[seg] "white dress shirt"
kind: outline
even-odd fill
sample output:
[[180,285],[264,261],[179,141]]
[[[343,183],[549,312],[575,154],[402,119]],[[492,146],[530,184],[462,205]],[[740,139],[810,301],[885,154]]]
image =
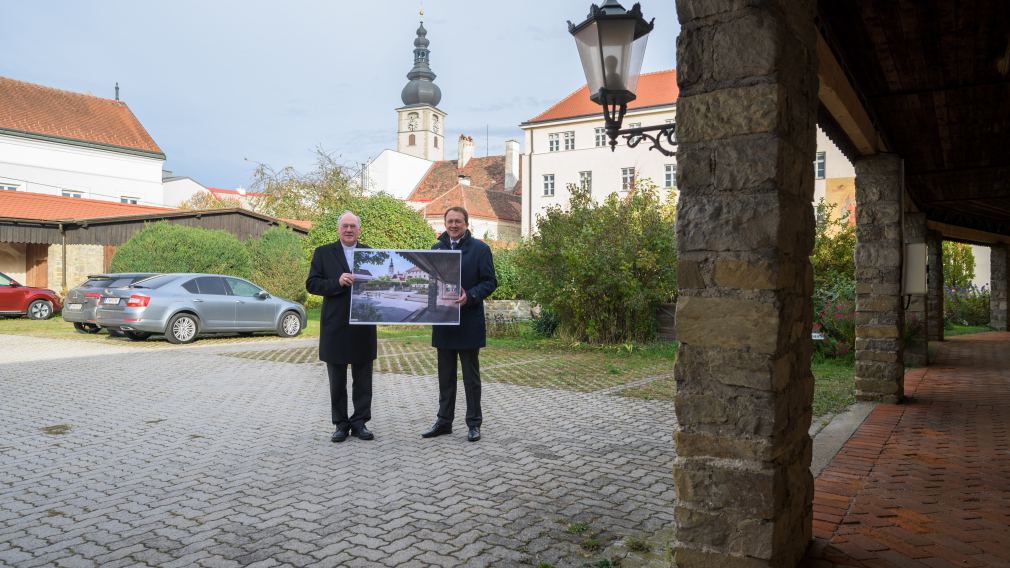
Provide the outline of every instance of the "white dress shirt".
[[353,254],[356,247],[356,244],[349,247],[345,245],[341,242],[341,246],[342,246],[349,271],[353,273],[354,264],[353,263]]

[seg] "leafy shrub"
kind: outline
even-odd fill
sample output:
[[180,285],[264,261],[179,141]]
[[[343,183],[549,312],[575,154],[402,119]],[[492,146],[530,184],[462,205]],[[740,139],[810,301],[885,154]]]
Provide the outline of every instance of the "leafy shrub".
[[515,263],[516,249],[515,248],[493,247],[493,257],[498,286],[490,298],[493,300],[514,300],[521,299],[518,289],[518,278],[519,272]]
[[659,305],[670,301],[676,294],[676,242],[672,207],[664,207],[654,186],[644,180],[624,198],[612,194],[599,204],[594,203],[589,190],[570,184],[571,197],[568,210],[551,206],[539,220],[538,232],[522,244],[516,257],[516,266],[520,270],[519,293],[557,315],[560,323],[559,332],[569,338],[594,343],[620,343],[652,339],[656,328],[656,312]]
[[825,339],[815,342],[815,351],[825,357],[840,357],[853,352],[855,345],[855,272],[854,251],[856,239],[854,225],[850,224],[849,212],[836,213],[837,205],[828,203],[822,198],[816,206],[815,215],[815,242],[810,259],[814,274],[813,313],[813,331],[822,333]]
[[[436,234],[420,213],[410,207],[405,203],[387,194],[381,193],[369,197],[353,196],[338,200],[317,216],[304,243],[306,259],[310,260],[313,252],[317,247],[339,241],[338,224],[339,218],[347,209],[361,218],[361,230],[360,241],[373,248],[394,249],[430,249],[436,239]],[[306,305],[312,306],[321,305],[322,299],[309,294]]]
[[305,289],[308,267],[302,247],[302,238],[288,228],[276,227],[268,230],[260,238],[250,240],[246,243],[252,262],[251,280],[264,288],[273,295],[304,303],[307,293]]
[[248,278],[252,271],[252,263],[248,250],[234,235],[222,230],[212,230],[173,224],[163,221],[149,224],[118,248],[111,261],[110,270],[114,272],[193,272],[226,274]]
[[815,215],[815,240],[810,259],[813,267],[815,290],[830,290],[847,283],[854,283],[855,274],[854,250],[856,241],[855,228],[850,222],[848,211],[836,214],[837,204],[828,204],[822,198],[816,206]]
[[815,342],[815,350],[822,355],[829,357],[843,356],[853,352],[855,347],[855,283],[843,281],[836,283],[832,288],[815,289],[814,298],[813,332],[821,332],[824,336],[823,340]]
[[545,309],[541,309],[540,313],[533,316],[531,324],[531,327],[535,335],[539,337],[552,337],[556,334],[559,324],[558,317],[552,311]]
[[333,208],[327,210],[314,221],[306,242],[306,250],[308,259],[316,247],[338,241],[339,237],[337,224],[340,216],[344,211],[349,210],[361,218],[361,242],[373,248],[394,249],[429,249],[435,242],[436,234],[419,212],[411,208],[404,202],[384,193],[380,193],[369,197],[354,197],[341,201]]
[[962,287],[945,286],[944,293],[944,318],[945,328],[955,324],[965,326],[984,326],[990,323],[990,290],[985,286],[980,288],[970,283]]

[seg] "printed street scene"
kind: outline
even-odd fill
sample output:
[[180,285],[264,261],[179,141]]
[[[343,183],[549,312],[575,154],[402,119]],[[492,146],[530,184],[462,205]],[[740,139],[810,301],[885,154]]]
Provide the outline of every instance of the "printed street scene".
[[351,297],[351,324],[387,324],[450,325],[459,323],[459,306],[455,303],[460,294],[460,253],[456,251],[435,251],[357,250],[354,254],[354,284]]

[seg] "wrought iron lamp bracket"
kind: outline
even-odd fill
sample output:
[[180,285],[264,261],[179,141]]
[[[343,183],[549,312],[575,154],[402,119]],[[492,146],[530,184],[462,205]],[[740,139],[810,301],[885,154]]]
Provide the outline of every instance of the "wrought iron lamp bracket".
[[[647,139],[651,144],[648,149],[654,149],[666,156],[672,156],[676,155],[675,123],[651,126],[624,129],[620,128],[627,110],[626,102],[621,104],[604,104],[605,129],[610,141],[609,144],[613,152],[616,148],[618,137],[623,137],[629,148],[634,148]],[[672,151],[664,147],[664,139],[669,146],[673,147]]]

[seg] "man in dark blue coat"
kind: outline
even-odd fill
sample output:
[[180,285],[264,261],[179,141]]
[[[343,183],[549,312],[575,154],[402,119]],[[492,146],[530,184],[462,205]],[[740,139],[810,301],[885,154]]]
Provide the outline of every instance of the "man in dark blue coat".
[[[370,440],[375,437],[364,424],[371,419],[372,379],[372,367],[377,355],[376,327],[372,325],[350,325],[350,296],[354,280],[353,267],[353,250],[370,248],[358,242],[360,231],[360,219],[351,212],[345,212],[338,220],[339,242],[318,247],[313,255],[306,284],[307,292],[323,297],[320,325],[319,358],[327,364],[331,404],[331,419],[336,429],[330,438],[334,442],[342,442],[351,434],[363,440]],[[348,364],[352,370],[352,397],[354,413],[348,418],[346,379]]]
[[468,229],[468,213],[463,207],[451,207],[444,214],[445,231],[431,249],[461,250],[461,283],[463,290],[457,302],[460,306],[460,324],[456,326],[446,325],[432,326],[432,346],[437,349],[439,388],[439,408],[436,423],[421,436],[427,438],[451,433],[454,416],[457,385],[457,360],[461,363],[466,401],[466,424],[468,428],[468,440],[472,442],[479,440],[482,417],[480,405],[481,389],[479,365],[479,350],[486,345],[486,332],[483,300],[492,294],[497,285],[491,250],[487,244],[473,237]]

